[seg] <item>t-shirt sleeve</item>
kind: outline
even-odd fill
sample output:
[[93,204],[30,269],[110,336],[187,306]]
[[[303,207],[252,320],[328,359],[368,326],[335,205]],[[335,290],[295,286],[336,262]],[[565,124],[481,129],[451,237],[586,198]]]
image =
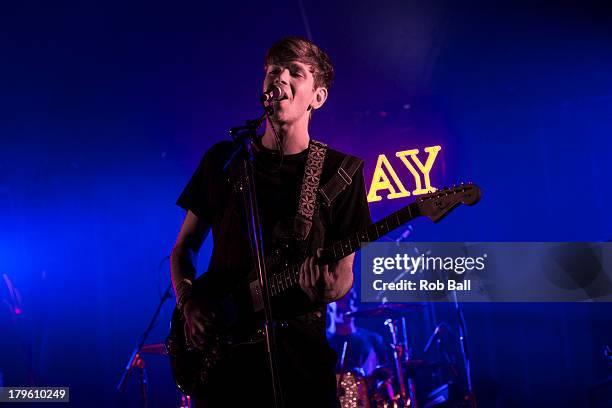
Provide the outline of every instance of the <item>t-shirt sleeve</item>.
[[353,178],[353,182],[338,196],[335,202],[332,206],[332,235],[334,240],[343,239],[352,234],[357,232],[371,224],[371,218],[368,204],[362,163],[356,172]]
[[211,224],[217,208],[217,201],[219,198],[219,187],[224,175],[222,169],[225,162],[229,156],[231,142],[221,142],[212,146],[205,154],[191,178],[178,198],[176,204],[183,209],[191,211],[200,219],[209,224]]

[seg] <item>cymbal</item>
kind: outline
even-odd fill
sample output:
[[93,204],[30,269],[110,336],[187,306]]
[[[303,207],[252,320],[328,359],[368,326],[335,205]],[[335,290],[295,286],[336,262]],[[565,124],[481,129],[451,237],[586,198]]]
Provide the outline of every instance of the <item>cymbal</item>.
[[424,305],[420,303],[409,303],[407,304],[403,303],[401,304],[384,304],[374,307],[375,308],[363,309],[346,313],[344,316],[358,318],[396,318],[403,317],[408,312],[413,312],[423,310]]

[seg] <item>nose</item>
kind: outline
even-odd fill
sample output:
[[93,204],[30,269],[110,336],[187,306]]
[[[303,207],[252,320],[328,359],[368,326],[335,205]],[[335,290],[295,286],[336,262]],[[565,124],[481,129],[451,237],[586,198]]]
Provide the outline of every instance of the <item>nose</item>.
[[276,78],[275,83],[278,82],[279,82],[285,85],[288,85],[290,77],[290,72],[288,68],[283,68]]

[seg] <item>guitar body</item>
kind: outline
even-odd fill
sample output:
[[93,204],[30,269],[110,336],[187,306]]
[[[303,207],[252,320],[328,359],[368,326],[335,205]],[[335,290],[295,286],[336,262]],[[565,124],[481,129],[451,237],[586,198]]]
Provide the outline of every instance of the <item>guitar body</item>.
[[186,395],[194,395],[195,391],[208,383],[210,376],[214,376],[215,368],[218,362],[216,357],[219,352],[217,343],[211,341],[209,345],[205,349],[201,351],[191,347],[187,340],[185,328],[185,322],[181,312],[175,308],[172,318],[170,332],[165,343],[170,360],[171,368],[174,379],[179,389]]
[[[207,320],[204,347],[200,350],[194,347],[188,338],[187,329],[182,312],[175,308],[172,317],[170,331],[165,343],[175,381],[179,389],[186,395],[193,395],[195,391],[206,392],[206,388],[235,348],[256,344],[265,340],[263,302],[261,287],[257,278],[245,284],[238,284],[229,290],[223,290],[218,283],[205,274],[194,282],[191,295],[200,302],[200,308]],[[286,240],[281,243],[276,242],[276,248],[266,260],[267,272],[272,280],[283,281],[284,268],[291,264],[290,259],[304,259],[298,254],[303,250],[303,246]],[[278,297],[274,297],[272,309],[281,311],[283,307],[278,307]]]

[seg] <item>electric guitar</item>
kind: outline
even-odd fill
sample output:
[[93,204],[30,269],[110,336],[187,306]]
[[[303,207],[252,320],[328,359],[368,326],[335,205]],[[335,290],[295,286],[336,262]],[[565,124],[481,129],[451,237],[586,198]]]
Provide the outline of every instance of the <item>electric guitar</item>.
[[[263,340],[263,305],[259,280],[255,279],[249,285],[224,293],[213,287],[213,283],[204,276],[195,281],[192,290],[195,299],[203,299],[201,307],[207,321],[204,346],[202,350],[197,349],[191,345],[186,334],[186,324],[181,311],[175,309],[172,318],[170,333],[166,341],[166,345],[175,381],[180,390],[190,396],[196,389],[201,390],[206,388],[208,382],[233,347],[256,343]],[[414,202],[360,231],[322,250],[319,264],[332,264],[360,249],[362,244],[375,241],[391,231],[420,216],[425,216],[437,223],[460,204],[473,205],[479,201],[482,192],[476,185],[469,183],[440,190],[418,197]],[[273,251],[266,260],[269,290],[273,300],[286,292],[299,286],[299,272],[303,259],[296,258],[295,254],[291,263],[283,253],[292,253],[288,245]]]

